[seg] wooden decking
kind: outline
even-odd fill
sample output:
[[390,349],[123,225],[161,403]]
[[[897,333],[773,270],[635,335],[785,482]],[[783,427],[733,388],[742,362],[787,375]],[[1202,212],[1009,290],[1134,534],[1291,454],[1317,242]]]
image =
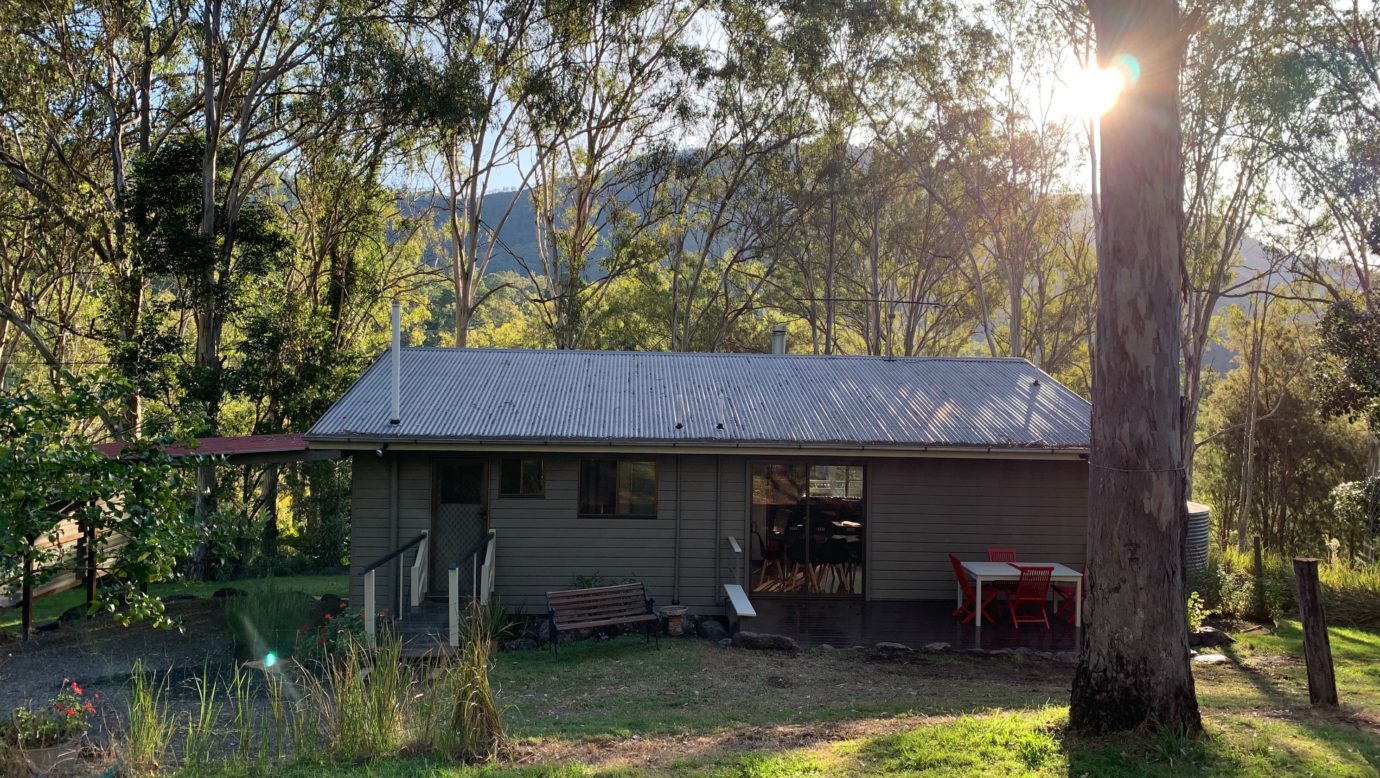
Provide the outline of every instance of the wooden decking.
[[954,601],[863,601],[855,598],[799,597],[765,597],[757,594],[752,600],[759,616],[744,622],[743,630],[789,635],[806,648],[827,644],[840,648],[861,645],[869,647],[879,642],[895,642],[918,648],[928,643],[945,642],[955,649],[979,648],[988,649],[1025,647],[1037,651],[1077,651],[1079,641],[1078,630],[1061,619],[1054,619],[1051,612],[1051,629],[1023,624],[1019,630],[1012,626],[1004,611],[998,615],[995,604],[988,609],[997,620],[978,629],[971,624],[963,625],[952,614]]

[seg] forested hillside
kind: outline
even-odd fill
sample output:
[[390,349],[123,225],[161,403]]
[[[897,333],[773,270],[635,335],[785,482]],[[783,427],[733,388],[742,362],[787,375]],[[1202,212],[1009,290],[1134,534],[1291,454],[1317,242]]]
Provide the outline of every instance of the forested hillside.
[[[8,3],[0,14],[0,288],[0,388],[57,398],[76,382],[103,387],[96,410],[65,422],[84,441],[304,431],[385,345],[389,301],[401,299],[408,343],[463,346],[731,351],[767,350],[772,326],[788,326],[792,351],[822,354],[1023,356],[1082,394],[1089,393],[1099,242],[1097,115],[1109,107],[1107,78],[1136,79],[1135,71],[1095,68],[1091,26],[1081,1],[961,3],[946,0],[824,3],[304,0]],[[1380,421],[1369,352],[1355,340],[1380,319],[1377,291],[1380,108],[1374,8],[1253,0],[1197,7],[1180,80],[1185,165],[1181,367],[1187,474],[1214,503],[1262,506],[1248,516],[1283,547],[1316,548],[1330,531],[1315,513],[1335,483],[1365,475],[1366,424]],[[316,559],[341,557],[344,471],[316,466],[197,477],[196,515],[222,510],[234,528],[226,556],[249,555],[282,506],[315,518],[286,531]],[[1308,500],[1260,497],[1245,465],[1276,450],[1255,440],[1288,417],[1326,440],[1328,483],[1311,484]]]

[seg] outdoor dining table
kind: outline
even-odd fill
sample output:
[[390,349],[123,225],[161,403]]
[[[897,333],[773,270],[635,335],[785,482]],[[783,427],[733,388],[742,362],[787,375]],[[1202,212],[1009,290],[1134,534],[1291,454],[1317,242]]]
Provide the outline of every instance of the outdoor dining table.
[[[1006,562],[966,561],[961,563],[966,573],[974,579],[976,586],[976,603],[983,603],[983,582],[1018,581],[1020,577],[1020,567],[1053,567],[1052,582],[1075,583],[1075,627],[1081,627],[1081,614],[1083,595],[1083,577],[1080,572],[1058,563],[1050,562],[1020,562],[1014,565]],[[975,626],[982,627],[982,607],[977,607]],[[957,593],[959,607],[962,607],[962,590],[960,586]]]

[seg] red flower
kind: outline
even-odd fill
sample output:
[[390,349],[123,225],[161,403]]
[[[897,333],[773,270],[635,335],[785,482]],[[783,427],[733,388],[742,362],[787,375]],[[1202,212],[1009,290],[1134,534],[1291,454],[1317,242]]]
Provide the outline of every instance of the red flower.
[[300,626],[300,631],[304,633],[309,631],[309,625],[304,623]]
[[326,613],[325,615],[324,613],[324,621],[328,622],[332,620],[332,616],[330,613]]
[[323,646],[324,647],[327,643],[327,639],[324,635],[317,638],[317,642],[319,646]]
[[65,715],[69,717],[76,714],[76,709],[68,707],[65,712]]
[[91,714],[95,714],[95,707],[90,702],[84,703],[84,709],[86,713]]
[[80,696],[84,693],[79,686],[74,682],[70,683],[70,688],[76,695]]
[[344,600],[340,601],[338,607],[343,610],[347,607],[347,603]]

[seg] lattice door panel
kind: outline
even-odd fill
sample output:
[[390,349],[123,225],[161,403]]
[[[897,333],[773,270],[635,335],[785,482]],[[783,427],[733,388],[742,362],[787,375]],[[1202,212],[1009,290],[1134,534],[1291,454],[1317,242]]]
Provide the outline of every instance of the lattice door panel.
[[448,584],[448,572],[451,564],[460,561],[460,588],[462,595],[468,596],[472,591],[473,573],[471,560],[461,560],[460,556],[474,547],[484,535],[484,521],[483,506],[479,504],[440,504],[437,508],[431,574],[432,590],[438,593],[444,593]]

